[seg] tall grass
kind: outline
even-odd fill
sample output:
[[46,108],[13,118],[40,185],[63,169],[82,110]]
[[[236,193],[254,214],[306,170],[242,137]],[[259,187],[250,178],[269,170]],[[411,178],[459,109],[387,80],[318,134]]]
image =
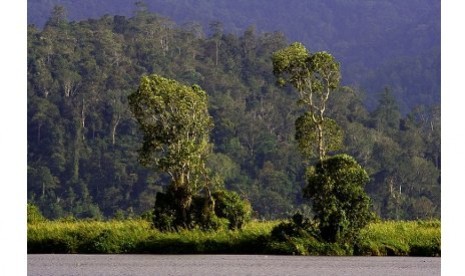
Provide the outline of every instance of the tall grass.
[[61,221],[53,221],[28,224],[28,253],[128,253],[134,251],[140,242],[147,239],[152,231],[149,222],[142,220],[137,220],[115,221],[77,221],[73,222]]
[[373,223],[364,228],[361,233],[361,238],[356,249],[356,253],[362,255],[373,255],[377,256],[381,255],[410,256],[440,256],[441,252],[441,232],[439,219],[429,221],[389,221]]
[[150,223],[144,220],[134,220],[118,221],[114,220],[105,222],[97,221],[81,221],[71,222],[53,221],[28,224],[28,253],[148,253],[171,254],[188,254],[201,253],[205,254],[222,253],[246,254],[263,253],[260,248],[263,248],[272,229],[278,222],[250,222],[241,230],[235,230],[203,231],[199,229],[189,230],[183,230],[179,232],[161,232],[151,227]]
[[276,241],[271,238],[271,231],[280,221],[250,222],[242,230],[233,230],[203,231],[199,229],[185,230],[178,232],[161,232],[151,227],[150,223],[144,220],[114,220],[110,221],[53,221],[32,223],[28,224],[28,253],[125,253],[176,254],[285,254],[308,255],[411,255],[434,256],[440,255],[440,221],[397,222],[391,221],[371,224],[362,231],[360,242],[353,248],[336,244],[331,244],[320,242],[313,238],[290,238],[286,241]]

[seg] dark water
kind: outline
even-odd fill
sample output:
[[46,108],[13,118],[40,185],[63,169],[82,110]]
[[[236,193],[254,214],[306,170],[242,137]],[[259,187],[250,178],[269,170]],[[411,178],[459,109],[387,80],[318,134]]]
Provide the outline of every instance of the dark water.
[[401,257],[312,257],[288,256],[239,255],[27,255],[28,275],[268,275],[380,275],[440,275],[441,258]]

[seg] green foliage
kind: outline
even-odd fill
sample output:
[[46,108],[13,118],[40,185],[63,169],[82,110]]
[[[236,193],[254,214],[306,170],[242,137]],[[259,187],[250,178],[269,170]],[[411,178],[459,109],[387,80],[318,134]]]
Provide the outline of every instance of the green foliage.
[[228,228],[232,230],[237,229],[241,229],[246,223],[250,221],[252,212],[252,208],[250,204],[247,200],[243,200],[236,192],[224,190],[220,190],[213,193],[212,196],[215,201],[215,212],[218,217],[222,218],[226,218],[229,222]]
[[[288,83],[294,87],[300,94],[300,101],[310,107],[309,111],[312,115],[318,113],[324,113],[324,107],[330,92],[338,87],[340,79],[340,68],[339,64],[332,55],[326,52],[318,52],[313,54],[308,51],[302,43],[294,42],[289,46],[274,53],[272,58],[273,64],[273,73],[276,77],[279,85],[284,85]],[[312,96],[315,92],[316,96]]]
[[307,174],[308,186],[304,189],[305,196],[312,200],[312,209],[315,215],[320,233],[319,233],[323,240],[330,242],[354,242],[358,235],[360,230],[368,224],[374,217],[374,215],[371,210],[371,200],[364,191],[364,187],[369,180],[367,172],[350,156],[342,154],[326,158],[323,162],[317,163],[315,167],[309,167]]
[[101,222],[97,221],[75,220],[77,221],[50,221],[45,223],[35,224],[28,226],[28,253],[128,253],[133,252],[134,246],[141,240],[146,239],[151,225],[145,221],[133,220]]
[[162,231],[179,231],[184,228],[191,229],[197,227],[206,230],[216,230],[228,224],[217,216],[214,209],[214,199],[210,197],[206,197],[201,195],[197,195],[193,196],[191,204],[188,209],[184,209],[176,203],[176,195],[169,193],[162,193],[157,193],[153,216],[153,227]]
[[[205,161],[211,149],[209,141],[209,133],[212,126],[212,119],[208,113],[206,93],[196,85],[189,87],[182,85],[175,81],[161,77],[157,75],[142,77],[138,90],[129,96],[129,104],[144,134],[143,145],[139,152],[141,164],[148,166],[152,166],[161,173],[166,173],[172,178],[166,197],[162,198],[161,193],[157,194],[154,225],[166,230],[180,227],[190,227],[192,223],[189,212],[193,198],[202,189],[211,189],[205,185],[211,185],[205,166]],[[209,212],[203,212],[204,216]]]
[[[336,1],[345,8],[325,10],[339,17],[339,24],[350,26],[353,21],[368,20],[371,24],[363,24],[358,36],[335,34],[331,24],[321,25],[321,8],[328,8],[329,2],[319,3],[318,15],[305,17],[311,23],[303,24],[301,20],[288,21],[290,33],[268,33],[251,28],[243,33],[236,31],[247,26],[238,24],[230,34],[227,21],[222,29],[208,31],[198,24],[177,25],[172,21],[147,10],[115,16],[93,14],[94,19],[75,21],[77,11],[86,5],[68,7],[70,21],[59,14],[43,28],[28,25],[27,84],[28,202],[36,205],[48,220],[71,216],[78,218],[111,218],[121,209],[126,216],[133,214],[137,216],[152,209],[157,194],[170,184],[170,177],[139,165],[136,149],[143,143],[143,135],[129,108],[128,97],[140,85],[140,76],[156,73],[186,84],[189,89],[196,82],[208,93],[208,110],[215,124],[209,135],[217,155],[208,159],[207,167],[224,179],[225,187],[238,193],[249,200],[254,209],[254,216],[261,218],[283,218],[303,204],[301,189],[305,184],[305,167],[295,141],[295,121],[306,110],[295,110],[298,94],[274,85],[272,55],[285,48],[292,33],[305,25],[305,30],[313,33],[313,37],[301,40],[313,50],[329,49],[340,62],[346,85],[351,75],[370,78],[369,89],[338,87],[328,100],[325,116],[337,122],[344,135],[341,151],[350,154],[365,168],[371,178],[366,187],[378,216],[394,219],[439,218],[441,211],[441,127],[440,106],[420,106],[409,111],[403,102],[408,101],[409,108],[420,102],[434,103],[439,96],[437,71],[440,67],[438,51],[425,52],[419,49],[431,44],[429,30],[437,30],[433,16],[424,16],[427,25],[416,25],[406,13],[418,4],[407,1],[395,3],[366,1],[352,2]],[[414,38],[419,32],[425,39],[416,40],[415,52],[392,62],[388,43],[378,43],[388,63],[372,74],[363,74],[371,69],[361,64],[375,64],[373,51],[363,51],[361,59],[349,52],[350,45],[374,45],[376,35],[367,35],[367,29],[384,27],[372,23],[373,17],[346,17],[363,11],[372,14],[390,13],[390,17],[379,16],[380,22],[390,21],[391,36],[380,36],[400,45],[395,37]],[[374,95],[381,95],[386,85],[391,87],[393,106],[381,98],[378,104]],[[156,11],[173,12],[167,5],[185,6],[185,1],[164,1]],[[289,5],[285,0],[282,8],[304,11],[314,4]],[[51,10],[29,3],[28,8],[48,16]],[[382,110],[401,110],[400,114],[389,119]],[[422,10],[430,14],[438,5],[422,4]],[[327,43],[326,35],[337,37],[338,43]],[[264,4],[268,14],[281,11]],[[245,8],[253,2],[239,1],[234,3]],[[410,32],[398,27],[407,22],[411,24]],[[383,74],[388,69],[382,81],[373,74]],[[197,15],[206,15],[195,8]],[[370,110],[364,105],[369,100]],[[224,16],[225,21],[234,17]]]
[[[295,140],[297,141],[298,145],[300,151],[304,156],[309,158],[318,156],[318,145],[315,143],[311,143],[310,141],[318,141],[318,132],[317,125],[312,121],[310,113],[306,112],[295,120]],[[323,137],[327,151],[336,151],[341,149],[343,145],[343,134],[341,129],[335,121],[329,118],[327,118],[323,121],[322,126],[324,130]]]
[[45,217],[42,215],[38,207],[33,204],[28,203],[27,206],[27,223],[37,223],[46,221]]
[[170,231],[175,230],[180,223],[175,220],[181,219],[177,214],[177,209],[172,197],[168,194],[160,192],[159,191],[156,195],[154,211],[153,212],[153,224],[155,228],[164,231]]
[[383,131],[387,133],[391,133],[399,128],[400,120],[401,116],[399,107],[393,95],[392,96],[392,91],[386,88],[379,99],[379,103],[378,107],[374,110],[373,115],[374,128],[379,131]]
[[332,120],[325,118],[324,113],[326,109],[326,105],[330,95],[339,85],[340,77],[340,66],[333,56],[326,52],[319,52],[312,54],[300,43],[294,43],[289,46],[274,53],[272,58],[273,64],[273,72],[277,79],[279,85],[291,84],[299,93],[299,103],[305,105],[306,113],[296,120],[296,136],[300,148],[304,154],[309,155],[312,151],[310,145],[316,144],[316,152],[321,162],[325,156],[327,151],[337,149],[342,142],[342,135],[336,123]]
[[280,241],[286,241],[292,238],[317,238],[317,225],[311,219],[306,217],[297,211],[292,217],[289,221],[283,222],[278,225],[272,230],[271,235],[273,239]]
[[[342,133],[336,122],[324,117],[327,102],[331,92],[338,88],[340,77],[340,68],[333,56],[325,52],[310,54],[302,44],[294,43],[289,46],[274,53],[273,58],[273,72],[281,85],[289,83],[299,92],[299,102],[305,105],[306,113],[298,118],[295,123],[296,130],[295,137],[302,153],[308,157],[316,154],[319,158],[319,163],[307,171],[307,177],[308,185],[305,189],[304,196],[311,199],[319,232],[316,236],[321,237],[325,242],[353,243],[359,232],[374,216],[370,210],[370,199],[365,193],[363,188],[369,180],[368,174],[357,163],[353,158],[347,155],[341,155],[325,158],[326,151],[340,149],[342,145]],[[313,232],[315,228],[308,223],[307,229],[297,229],[302,228],[303,219],[295,214],[293,223],[277,227],[275,234],[280,233],[285,236],[292,235],[300,236],[307,231]]]
[[139,152],[141,163],[147,166],[152,166],[159,171],[168,173],[172,179],[172,184],[175,188],[184,186],[196,192],[202,188],[199,183],[200,177],[204,172],[204,160],[210,149],[208,138],[209,132],[212,126],[212,119],[208,113],[206,93],[197,86],[188,87],[171,80],[155,75],[142,77],[138,90],[129,96],[129,104],[144,134],[143,145]]
[[135,220],[117,221],[113,220],[104,222],[98,221],[84,221],[66,222],[52,221],[45,223],[28,225],[28,253],[117,253],[192,254],[197,253],[210,254],[214,253],[247,254],[266,252],[267,236],[276,222],[250,222],[240,231],[232,231],[224,229],[220,231],[202,231],[198,229],[184,230],[177,232],[161,232],[151,227],[150,222],[142,220]]
[[306,81],[310,82],[311,76],[312,78],[311,64],[309,64],[310,54],[302,43],[294,42],[286,48],[279,50],[273,54],[273,73],[277,78],[277,85],[284,85],[288,83],[295,87],[299,92],[311,87],[306,87]]
[[355,253],[359,255],[386,256],[437,256],[441,256],[441,234],[440,221],[436,220],[428,221],[391,221],[379,222],[370,224],[361,231],[359,242],[355,248]]
[[324,51],[315,53],[311,56],[309,61],[310,65],[310,69],[314,75],[314,79],[312,84],[315,91],[324,91],[325,94],[325,90],[332,90],[336,89],[339,85],[340,80],[341,76],[340,71],[340,65],[332,55]]
[[271,233],[281,225],[279,221],[249,222],[240,230],[202,231],[198,229],[184,230],[177,232],[161,232],[151,227],[150,222],[144,220],[106,221],[86,221],[78,220],[73,222],[55,221],[50,221],[28,225],[27,234],[27,253],[65,253],[106,254],[110,253],[155,254],[274,254],[297,255],[370,255],[381,256],[390,255],[403,256],[407,255],[430,256],[441,256],[440,233],[440,221],[422,221],[400,222],[390,221],[373,223],[366,226],[361,232],[361,237],[353,247],[349,246],[323,242],[311,236],[304,235],[282,239],[280,235],[274,237]]
[[195,227],[199,227],[204,230],[215,230],[227,227],[232,230],[237,229],[241,229],[251,218],[252,209],[249,202],[240,198],[238,194],[232,191],[222,190],[214,191],[211,196],[199,195],[194,196],[191,206],[186,211],[186,219],[184,220],[182,216],[182,209],[176,203],[174,196],[169,193],[157,193],[154,211],[153,222],[154,227],[162,231],[178,231],[183,228],[187,228],[191,229]]

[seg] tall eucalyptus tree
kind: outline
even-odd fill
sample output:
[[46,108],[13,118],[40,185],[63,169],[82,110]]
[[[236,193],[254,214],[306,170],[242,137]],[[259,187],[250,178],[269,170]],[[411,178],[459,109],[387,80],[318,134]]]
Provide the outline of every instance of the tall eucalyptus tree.
[[195,85],[189,87],[172,80],[156,75],[142,77],[138,90],[129,96],[129,105],[138,122],[143,133],[143,145],[139,152],[140,160],[143,165],[151,166],[160,172],[169,174],[171,181],[169,190],[179,208],[179,215],[185,223],[188,211],[192,203],[193,196],[203,190],[209,190],[207,186],[209,182],[205,165],[206,157],[211,151],[211,144],[209,140],[210,131],[213,126],[212,119],[208,112],[207,105],[207,95],[199,86]]
[[[324,160],[327,150],[337,149],[340,145],[342,136],[338,126],[334,121],[324,116],[327,102],[331,93],[338,87],[341,76],[339,64],[332,55],[326,52],[319,52],[312,54],[307,50],[303,44],[296,42],[285,48],[278,51],[273,54],[273,72],[277,78],[278,85],[283,85],[290,84],[299,92],[299,99],[298,103],[304,105],[307,109],[306,113],[297,119],[296,124],[296,138],[303,153],[310,155],[313,151],[312,145],[313,141],[317,140],[317,151],[320,161]],[[324,134],[327,130],[328,135]]]

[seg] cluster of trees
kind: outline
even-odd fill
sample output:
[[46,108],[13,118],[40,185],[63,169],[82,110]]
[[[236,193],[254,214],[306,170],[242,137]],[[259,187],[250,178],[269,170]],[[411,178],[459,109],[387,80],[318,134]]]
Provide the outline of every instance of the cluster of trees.
[[[306,161],[302,159],[295,137],[294,123],[302,114],[303,109],[296,107],[297,94],[292,89],[276,87],[271,56],[289,44],[282,33],[260,33],[251,27],[239,35],[225,32],[221,22],[213,22],[206,31],[200,25],[192,23],[181,26],[140,6],[133,17],[110,16],[69,23],[64,7],[56,7],[42,30],[28,26],[28,201],[37,205],[46,217],[55,218],[70,215],[78,217],[109,217],[119,214],[130,216],[152,210],[157,193],[169,186],[172,179],[166,174],[156,172],[140,165],[137,151],[144,140],[137,121],[130,111],[128,96],[136,90],[142,75],[156,73],[188,85],[198,84],[208,95],[208,110],[214,125],[208,138],[213,147],[205,166],[216,172],[227,189],[235,191],[251,203],[256,217],[267,218],[283,217],[299,208],[303,204],[302,190],[306,185],[305,175]],[[371,177],[365,189],[373,199],[376,212],[382,217],[401,219],[436,217],[440,216],[440,105],[418,106],[403,115],[393,91],[385,89],[373,111],[368,111],[363,102],[362,92],[350,87],[337,87],[327,103],[327,116],[337,122],[343,135],[340,147],[332,153],[345,152],[354,157]]]

